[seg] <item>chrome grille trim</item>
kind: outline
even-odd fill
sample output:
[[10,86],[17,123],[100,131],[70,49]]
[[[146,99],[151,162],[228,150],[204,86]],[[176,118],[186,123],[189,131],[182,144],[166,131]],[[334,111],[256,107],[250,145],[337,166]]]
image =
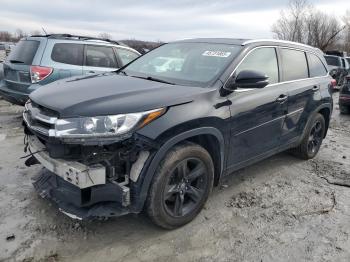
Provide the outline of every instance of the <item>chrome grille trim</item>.
[[[53,137],[55,136],[55,129],[51,129],[47,127],[45,127],[45,125],[46,124],[51,125],[55,125],[56,122],[58,118],[45,115],[41,113],[39,108],[36,108],[32,106],[30,102],[25,103],[25,109],[23,113],[23,118],[28,128],[34,131],[44,135],[46,136]],[[44,126],[40,126],[40,122],[44,123]],[[39,124],[32,123],[34,122],[32,121],[39,122]]]

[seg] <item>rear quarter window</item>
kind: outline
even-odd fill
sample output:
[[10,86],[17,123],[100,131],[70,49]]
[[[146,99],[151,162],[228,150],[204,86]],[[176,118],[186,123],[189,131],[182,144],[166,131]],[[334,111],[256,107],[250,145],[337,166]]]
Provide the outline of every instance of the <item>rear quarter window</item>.
[[51,55],[51,59],[56,62],[73,65],[77,65],[82,66],[83,62],[83,54],[84,48],[82,44],[66,43],[56,43],[53,48],[52,51]]
[[9,55],[8,60],[8,61],[12,61],[18,63],[26,65],[31,65],[33,61],[35,55],[38,49],[40,42],[35,40],[21,40],[12,50]]
[[308,78],[308,68],[305,53],[302,51],[295,50],[283,48],[281,48],[280,51],[282,63],[282,72],[284,81],[289,81]]
[[340,61],[338,58],[338,57],[325,56],[326,61],[328,65],[335,66],[341,67],[339,66],[341,66]]
[[327,74],[327,70],[322,62],[316,55],[309,53],[307,54],[308,58],[309,67],[310,77],[326,76],[325,75]]

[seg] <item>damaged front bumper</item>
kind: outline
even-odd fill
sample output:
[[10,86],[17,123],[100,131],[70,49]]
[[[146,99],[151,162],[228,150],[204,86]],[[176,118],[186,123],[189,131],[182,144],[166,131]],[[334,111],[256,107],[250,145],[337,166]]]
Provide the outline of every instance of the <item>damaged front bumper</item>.
[[132,212],[129,208],[121,205],[116,199],[123,200],[123,193],[114,186],[109,184],[93,187],[89,193],[87,193],[71,184],[60,177],[49,171],[44,169],[34,180],[33,184],[35,189],[41,197],[49,200],[57,205],[60,211],[71,218],[80,220],[95,219],[121,216]]
[[79,219],[84,219],[103,218],[115,216],[120,216],[132,212],[130,208],[130,188],[126,186],[128,181],[119,182],[106,179],[106,167],[100,164],[96,164],[88,166],[76,161],[70,161],[51,158],[44,145],[36,136],[32,135],[28,139],[29,148],[34,157],[45,167],[34,180],[33,184],[35,188],[42,197],[49,199],[58,205],[60,211],[72,218]]
[[92,187],[90,192],[86,192],[82,190],[49,171],[45,169],[43,169],[34,180],[33,184],[35,189],[39,194],[42,197],[49,200],[58,206],[59,210],[66,215],[74,219],[83,220],[96,219],[121,216],[131,212],[129,208],[121,205],[116,199],[123,200],[123,193],[114,186],[109,184]]

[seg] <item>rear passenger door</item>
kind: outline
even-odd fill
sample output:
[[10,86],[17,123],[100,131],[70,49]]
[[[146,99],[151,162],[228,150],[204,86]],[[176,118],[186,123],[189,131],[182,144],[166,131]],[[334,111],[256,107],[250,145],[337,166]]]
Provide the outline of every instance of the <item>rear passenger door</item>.
[[[279,48],[279,52],[281,60],[281,73],[283,84],[288,89],[288,112],[283,127],[281,140],[283,145],[294,142],[300,137],[305,127],[307,121],[312,112],[314,111],[321,99],[320,86],[324,80],[320,75],[326,75],[327,72],[319,58],[313,54],[308,55],[310,61],[308,66],[307,54],[304,51],[286,48]],[[312,76],[309,77],[311,72]]]
[[56,78],[55,80],[77,75],[82,75],[83,53],[84,46],[81,44],[61,42],[52,41],[48,41],[47,48],[46,46],[45,53],[42,59],[42,65],[47,66],[53,67],[54,69],[53,77]]
[[92,74],[104,72],[113,71],[119,68],[115,54],[113,49],[111,46],[93,45],[85,45],[85,55],[84,64],[83,68],[84,74]]

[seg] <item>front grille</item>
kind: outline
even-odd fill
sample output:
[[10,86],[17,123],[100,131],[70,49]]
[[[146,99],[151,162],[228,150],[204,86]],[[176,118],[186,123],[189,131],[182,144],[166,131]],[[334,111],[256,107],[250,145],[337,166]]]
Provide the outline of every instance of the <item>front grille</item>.
[[56,111],[49,109],[38,104],[32,101],[31,100],[32,107],[35,108],[39,109],[41,113],[41,114],[45,115],[49,117],[56,117],[56,119],[59,115]]
[[31,102],[25,104],[25,110],[23,114],[23,118],[29,129],[33,130],[32,131],[40,133],[41,135],[48,136],[54,136],[54,131],[55,123],[57,119],[58,115],[58,113],[54,111],[41,106],[35,103]]

